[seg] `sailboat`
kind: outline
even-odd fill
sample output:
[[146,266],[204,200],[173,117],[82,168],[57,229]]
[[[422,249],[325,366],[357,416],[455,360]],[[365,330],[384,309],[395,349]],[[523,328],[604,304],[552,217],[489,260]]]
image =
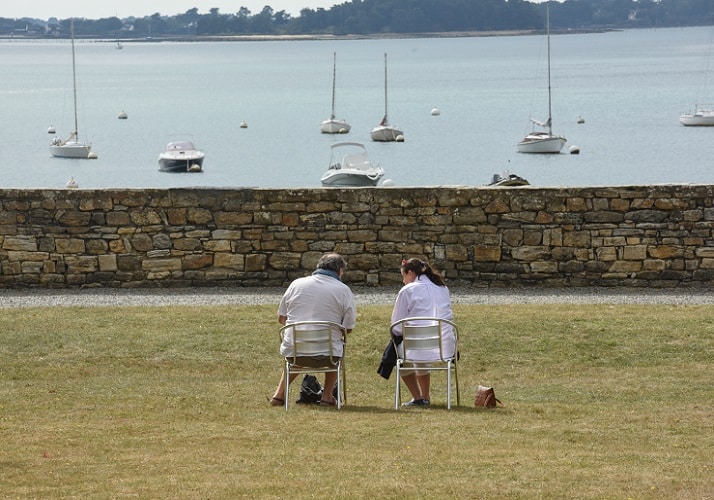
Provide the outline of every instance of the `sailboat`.
[[336,53],[333,53],[333,74],[332,97],[332,105],[330,118],[322,122],[320,126],[321,132],[330,134],[341,133],[349,133],[351,126],[345,119],[337,119],[335,113],[335,96],[336,74]]
[[92,143],[79,140],[78,130],[77,107],[76,63],[75,58],[74,25],[72,20],[71,25],[72,70],[73,82],[74,130],[67,139],[54,138],[50,146],[50,151],[53,157],[86,159],[91,158],[97,158],[96,154],[91,151]]
[[388,119],[387,78],[387,55],[385,52],[384,57],[384,104],[385,110],[383,118],[379,125],[371,130],[371,137],[373,141],[387,142],[403,140],[403,132],[396,127],[389,124]]
[[[714,126],[714,105],[710,104],[695,104],[693,111],[680,115],[680,123],[685,126]],[[706,91],[708,86],[709,66],[711,59],[712,41],[711,37],[714,32],[713,30],[710,34],[709,46],[706,57],[706,65],[704,87],[704,91]]]
[[544,122],[531,118],[531,121],[536,125],[542,128],[547,128],[547,131],[543,131],[533,130],[522,140],[517,145],[517,151],[521,153],[560,153],[563,147],[567,141],[564,137],[553,134],[552,127],[552,110],[551,87],[550,35],[550,27],[549,8],[550,0],[546,4],[547,47],[547,65],[548,87],[548,119]]

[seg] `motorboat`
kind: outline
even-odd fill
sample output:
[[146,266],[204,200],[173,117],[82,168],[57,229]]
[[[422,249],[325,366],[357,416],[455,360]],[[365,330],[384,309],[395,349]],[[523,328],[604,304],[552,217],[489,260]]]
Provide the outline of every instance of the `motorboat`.
[[517,144],[517,151],[521,153],[536,153],[555,154],[560,153],[563,147],[567,141],[564,137],[554,134],[552,128],[552,109],[551,86],[550,36],[549,0],[546,7],[547,45],[547,63],[548,85],[548,118],[544,122],[531,118],[531,122],[539,127],[546,128],[547,131],[534,130],[526,135],[524,139]]
[[376,186],[385,173],[381,165],[373,165],[363,144],[354,142],[340,142],[332,145],[330,161],[328,169],[321,178],[321,185],[331,187],[343,187]]
[[332,97],[332,105],[330,118],[322,122],[320,126],[320,130],[322,133],[333,134],[339,134],[348,133],[352,126],[344,119],[336,118],[335,111],[335,96],[336,74],[336,53],[333,53],[333,74]]
[[197,149],[191,141],[174,141],[167,144],[165,151],[158,156],[159,170],[165,172],[201,172],[203,168],[203,163],[205,155],[203,151]]
[[72,20],[71,25],[71,40],[72,62],[73,92],[74,126],[74,131],[70,134],[68,138],[63,140],[58,137],[53,138],[49,147],[52,156],[62,158],[87,159],[96,159],[97,155],[91,151],[92,143],[79,140],[78,127],[76,70],[75,55],[74,28],[74,23]]
[[388,119],[387,80],[387,55],[385,52],[384,57],[384,115],[379,125],[372,129],[370,134],[372,141],[384,142],[403,141],[404,139],[403,131],[393,125],[389,124]]
[[680,123],[685,126],[714,126],[714,106],[710,105],[705,106],[697,106],[694,111],[680,116]]
[[529,183],[526,179],[515,174],[507,173],[501,174],[493,174],[491,182],[488,184],[489,186],[500,187],[527,186]]

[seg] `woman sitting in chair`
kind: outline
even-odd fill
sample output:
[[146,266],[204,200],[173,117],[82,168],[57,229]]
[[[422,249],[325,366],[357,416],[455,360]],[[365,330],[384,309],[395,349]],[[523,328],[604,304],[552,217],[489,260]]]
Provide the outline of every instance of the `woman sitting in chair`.
[[[417,258],[413,258],[402,261],[400,268],[404,286],[400,290],[397,296],[391,319],[392,323],[408,317],[435,317],[453,321],[453,314],[450,298],[450,294],[442,276],[432,269],[428,263]],[[402,371],[402,379],[412,394],[412,400],[401,405],[406,407],[419,406],[430,406],[430,373],[426,371],[420,371],[418,376],[414,371]],[[455,347],[453,332],[449,329],[445,333],[443,347],[445,355],[453,355]],[[401,335],[400,330],[396,329],[392,334]],[[434,353],[437,358],[439,353]]]

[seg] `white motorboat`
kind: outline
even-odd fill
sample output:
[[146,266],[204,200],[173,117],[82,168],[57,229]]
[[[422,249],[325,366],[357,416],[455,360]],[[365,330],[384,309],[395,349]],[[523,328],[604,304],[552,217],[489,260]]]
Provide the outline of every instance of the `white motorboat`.
[[333,74],[332,97],[332,105],[330,118],[322,122],[320,126],[321,133],[333,134],[342,133],[348,133],[352,126],[344,119],[337,119],[335,113],[335,96],[336,74],[336,53],[333,53]]
[[685,126],[714,126],[714,106],[710,105],[704,106],[696,106],[694,111],[680,116],[680,123]]
[[388,119],[388,108],[387,75],[387,55],[385,52],[384,57],[384,116],[380,124],[371,130],[371,139],[374,141],[384,142],[401,141],[403,140],[403,131],[397,127],[389,124]]
[[91,152],[91,142],[81,141],[78,133],[77,100],[76,70],[75,57],[74,30],[74,24],[72,20],[71,25],[72,70],[73,82],[74,127],[74,131],[70,134],[68,138],[63,140],[57,137],[52,140],[50,146],[50,153],[54,157],[84,159],[93,158],[97,158],[96,154]]
[[354,142],[341,142],[332,145],[330,161],[328,169],[322,177],[321,182],[323,186],[336,187],[376,186],[384,174],[383,168],[379,165],[373,165],[363,144]]
[[165,151],[158,156],[159,170],[165,172],[201,172],[203,168],[203,163],[205,155],[203,151],[197,149],[191,141],[174,141],[167,144]]
[[548,100],[548,119],[544,122],[531,118],[531,122],[535,125],[542,128],[547,128],[547,131],[541,131],[535,130],[527,134],[524,139],[517,144],[517,151],[521,153],[544,153],[555,154],[560,153],[567,140],[563,137],[552,133],[552,110],[551,87],[550,37],[549,0],[546,4],[547,49]]
[[515,174],[507,173],[501,174],[494,174],[488,186],[501,187],[524,186],[529,185],[529,183],[526,179]]

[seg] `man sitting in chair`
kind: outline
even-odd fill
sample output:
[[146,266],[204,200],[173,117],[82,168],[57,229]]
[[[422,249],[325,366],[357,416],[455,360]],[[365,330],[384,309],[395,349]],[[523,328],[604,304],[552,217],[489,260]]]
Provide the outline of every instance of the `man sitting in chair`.
[[[353,294],[349,287],[342,282],[342,277],[347,265],[343,257],[335,253],[329,253],[322,256],[317,263],[316,270],[309,276],[296,279],[290,285],[281,299],[278,310],[278,320],[283,326],[303,321],[329,321],[342,325],[348,334],[354,328],[356,319],[356,309]],[[325,374],[321,405],[334,406],[336,402],[332,395],[337,379],[335,371]],[[274,406],[282,406],[285,401],[285,373],[284,371],[270,404]],[[326,356],[297,358],[304,367],[324,365]],[[292,339],[286,336],[281,345],[280,352],[283,357],[293,356]],[[338,358],[343,357],[343,347],[341,342],[334,342],[332,356]],[[292,382],[297,375],[292,373],[288,383]]]

